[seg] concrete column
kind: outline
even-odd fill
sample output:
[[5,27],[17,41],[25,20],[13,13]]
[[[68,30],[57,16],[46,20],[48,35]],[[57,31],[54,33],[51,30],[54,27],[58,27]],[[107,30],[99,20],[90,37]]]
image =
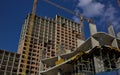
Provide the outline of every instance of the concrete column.
[[105,71],[104,70],[104,65],[103,60],[101,60],[98,58],[94,56],[94,60],[95,72],[97,73]]
[[117,33],[117,38],[120,39],[120,32]]
[[77,40],[77,48],[82,44],[84,43],[84,40],[78,39]]
[[39,70],[39,75],[43,75],[41,73],[42,70],[43,72],[43,64],[40,60],[40,62],[39,65],[40,63]]
[[119,57],[116,63],[117,66],[116,66],[118,70],[120,67],[120,57]]
[[[9,52],[7,60],[6,63],[7,61],[6,65],[4,75],[8,75],[6,74],[7,72],[7,68],[10,57],[10,53]],[[12,64],[11,63],[11,65],[12,65]]]
[[81,29],[80,30],[82,35],[81,36],[83,40],[85,39],[84,35],[85,37],[84,32],[84,26],[83,21],[83,17],[84,16],[80,15],[80,24],[81,28],[80,26]]
[[99,41],[95,40],[92,36],[91,39],[91,44],[93,49],[95,46],[99,46]]
[[62,57],[58,56],[58,60],[61,60],[61,58]]
[[108,33],[113,36],[115,37],[115,34],[114,29],[112,25],[109,25],[108,28]]
[[62,75],[59,71],[58,74],[58,75]]
[[118,44],[116,39],[114,39],[112,43],[112,46],[118,48]]
[[[115,37],[115,34],[114,29],[112,25],[109,25],[108,28],[108,32],[111,36]],[[114,47],[117,47],[118,48],[117,40],[115,38],[112,43],[113,48]],[[119,34],[118,35],[119,37]]]
[[95,24],[91,23],[89,23],[90,33],[90,35],[94,35],[93,34],[97,33],[97,29]]
[[43,71],[43,67],[44,67],[42,62],[40,61],[39,65],[40,64],[39,68],[39,72],[42,71]]

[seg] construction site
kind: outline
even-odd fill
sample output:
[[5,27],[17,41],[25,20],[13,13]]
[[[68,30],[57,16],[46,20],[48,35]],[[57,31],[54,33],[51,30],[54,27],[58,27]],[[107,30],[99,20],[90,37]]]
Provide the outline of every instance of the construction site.
[[[54,19],[42,19],[44,20],[43,23],[45,24],[37,24],[43,26],[48,24],[48,27],[42,27],[45,28],[45,29],[45,33],[43,33],[43,38],[45,38],[44,41],[42,40],[38,43],[38,47],[40,43],[41,48],[39,60],[39,64],[40,63],[38,67],[39,69],[39,75],[98,75],[103,75],[100,73],[103,73],[105,75],[109,74],[112,75],[119,75],[120,73],[120,38],[120,33],[119,31],[116,38],[115,34],[114,29],[112,25],[109,25],[108,29],[108,33],[101,32],[97,32],[97,29],[95,23],[94,25],[94,21],[89,18],[86,18],[81,15],[77,15],[73,12],[50,1],[46,0],[44,0],[48,3],[71,14],[75,15],[79,17],[80,17],[80,24],[74,22],[70,20],[63,17],[57,15]],[[84,29],[83,21],[85,21],[89,23],[90,33],[91,36],[86,40],[84,40]],[[29,19],[37,18],[37,16],[34,17],[36,6],[37,0],[34,0],[33,13],[32,11],[31,18]],[[37,74],[36,73],[26,69],[27,72],[30,72],[27,74],[33,75]],[[34,28],[34,24],[30,23],[31,27],[33,26]],[[53,32],[47,34],[47,30],[51,30],[48,32]],[[25,74],[25,70],[24,73],[22,74]],[[39,16],[38,19],[40,19]],[[40,31],[43,32],[44,31]],[[109,41],[108,39],[109,37]]]
[[[105,33],[97,32],[97,33],[93,35],[81,45],[78,47],[76,51],[70,53],[66,53],[56,57],[45,59],[41,60],[40,71],[40,75],[120,75],[120,50],[120,46],[116,47],[112,45],[115,38],[111,36],[110,35]],[[120,43],[120,40],[118,39],[115,40],[117,40],[116,43],[118,42],[118,46]],[[98,37],[103,36],[100,38]],[[109,40],[106,39],[110,38],[109,39]],[[103,40],[100,40],[101,39]],[[114,43],[115,45],[115,42]]]
[[[0,75],[120,75],[120,31],[117,32],[117,35],[114,31],[113,25],[111,24],[108,25],[108,33],[104,32],[98,32],[96,25],[94,22],[94,20],[86,17],[84,15],[78,14],[53,2],[49,0],[41,0],[61,10],[63,10],[69,14],[71,14],[77,17],[79,17],[81,23],[77,23],[72,20],[69,19],[62,16],[58,15],[51,19],[52,18],[41,17],[36,15],[36,11],[38,2],[38,0],[34,0],[32,12],[26,17],[22,27],[19,43],[17,53],[13,53],[2,50],[0,50]],[[84,25],[84,21],[88,23],[90,35],[88,39],[85,39]],[[120,0],[118,0],[119,5],[120,4]],[[12,57],[12,60],[8,60],[11,59]],[[5,58],[8,57],[7,59]]]

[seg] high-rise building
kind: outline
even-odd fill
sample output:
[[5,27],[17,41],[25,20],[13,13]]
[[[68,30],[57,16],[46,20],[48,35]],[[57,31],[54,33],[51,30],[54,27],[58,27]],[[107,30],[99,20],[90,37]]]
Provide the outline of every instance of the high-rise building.
[[19,63],[20,54],[14,53],[15,52],[11,52],[4,50],[0,50],[0,75],[17,75],[17,71]]
[[77,46],[80,44],[80,40],[84,39],[81,37],[80,24],[77,23],[72,21],[72,20],[67,19],[58,15],[54,16],[56,17],[52,19],[48,18],[44,18],[37,16],[34,17],[32,28],[31,27],[31,20],[32,14],[28,14],[23,25],[20,39],[19,43],[18,52],[19,53],[21,54],[20,61],[19,69],[18,74],[21,75],[27,75],[25,74],[34,75],[38,75],[39,73],[39,65],[40,59],[45,58],[47,58],[57,56],[66,53],[76,50]]

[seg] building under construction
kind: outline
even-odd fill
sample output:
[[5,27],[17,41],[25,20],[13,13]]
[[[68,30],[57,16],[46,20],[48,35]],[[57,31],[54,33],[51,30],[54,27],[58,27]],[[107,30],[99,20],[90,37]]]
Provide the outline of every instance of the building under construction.
[[[34,3],[32,13],[27,16],[23,25],[20,39],[18,49],[18,53],[21,54],[18,71],[17,72],[18,75],[67,75],[71,75],[90,74],[94,74],[99,72],[111,70],[119,68],[119,59],[120,55],[119,51],[120,45],[120,40],[115,38],[114,33],[111,26],[109,27],[109,31],[112,35],[109,35],[105,33],[97,33],[96,25],[89,19],[84,18],[79,15],[76,15],[80,17],[80,24],[65,18],[58,15],[56,15],[53,19],[36,16],[36,12],[37,0],[34,0]],[[81,22],[85,20],[90,23],[89,24],[90,28],[91,36],[88,40],[84,41],[83,22]],[[43,0],[49,3],[70,13],[75,14],[68,10],[53,3],[48,0]],[[112,55],[112,56],[109,55],[113,54]]]
[[[72,51],[76,50],[78,45],[77,46],[77,41],[82,40],[79,29],[80,28],[80,24],[76,23],[72,21],[57,15],[56,16],[54,19],[43,18],[41,17],[35,16],[35,21],[32,29],[29,32],[30,25],[30,21],[31,14],[29,14],[26,19],[24,24],[23,27],[20,40],[18,51],[19,54],[21,54],[21,58],[19,69],[19,73],[23,74],[23,70],[25,74],[26,73],[29,73],[35,75],[39,72],[38,67],[39,69],[39,65],[40,59],[48,58],[56,56],[58,56],[59,53],[57,52],[61,49],[59,48],[63,48],[64,51],[61,51],[61,54],[65,52],[66,51]],[[29,38],[31,39],[28,39]]]
[[19,63],[20,58],[19,60],[20,57],[20,54],[14,53],[15,52],[11,52],[4,50],[0,50],[0,75],[17,75],[17,71]]
[[[41,60],[40,65],[40,75],[120,75],[120,42],[120,37],[119,35],[117,39],[114,35],[113,27],[111,26],[110,25],[108,29],[110,33],[111,34],[109,34],[102,32],[95,32],[95,26],[94,24],[90,24],[91,35],[89,39],[88,39],[82,44],[76,49],[78,50],[72,51],[74,52],[64,54],[51,58]],[[102,72],[106,72],[107,73],[102,73]],[[113,71],[114,73],[111,72]],[[99,74],[100,73],[102,74]]]
[[[93,50],[86,52],[88,51],[79,51],[76,55],[72,54],[74,55],[72,56],[68,54],[69,55],[63,55],[58,58],[57,57],[49,59],[44,60],[43,59],[41,63],[42,63],[41,67],[40,67],[42,71],[40,71],[40,75],[96,75],[103,72],[106,72],[106,74],[103,75],[119,75],[120,75],[120,70],[117,69],[120,69],[120,50],[117,49],[109,46],[97,46],[92,49]],[[116,70],[116,73],[112,74],[107,74],[107,72],[113,71],[114,70]],[[43,68],[46,63],[47,67],[48,68]],[[56,62],[54,63],[49,63],[51,62]],[[112,53],[112,57],[111,55]],[[100,75],[102,75],[101,73]],[[117,73],[118,71],[118,74]]]
[[[120,31],[117,35],[117,38],[115,35],[112,25],[109,26],[108,29],[109,34],[102,32],[97,32],[96,26],[93,22],[92,20],[86,18],[81,16],[82,15],[77,15],[71,11],[58,5],[53,3],[48,0],[43,0],[53,5],[79,17],[80,17],[80,24],[68,19],[58,15],[51,19],[49,18],[37,16],[35,12],[36,12],[37,0],[34,0],[34,3],[32,13],[28,14],[25,20],[23,25],[21,34],[18,49],[18,53],[20,54],[15,53],[11,53],[3,50],[0,50],[0,75],[94,75],[98,73],[105,72],[107,72],[120,69]],[[90,37],[86,40],[84,40],[84,39],[83,21],[87,21],[89,23],[90,31]],[[116,71],[117,73],[119,75],[119,71]]]

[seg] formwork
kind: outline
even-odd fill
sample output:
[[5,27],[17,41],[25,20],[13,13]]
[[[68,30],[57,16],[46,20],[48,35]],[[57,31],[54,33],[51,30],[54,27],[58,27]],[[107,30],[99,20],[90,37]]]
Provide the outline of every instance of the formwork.
[[75,73],[83,73],[86,75],[89,74],[94,74],[107,71],[110,71],[120,68],[120,61],[119,63],[120,59],[120,50],[116,48],[109,46],[103,46],[99,47],[100,46],[93,48],[89,53],[85,53],[85,54],[76,59],[76,57],[72,62],[73,66],[74,64],[74,69],[73,73],[74,73],[76,74],[74,75],[78,75]]
[[[120,61],[119,63],[120,59],[120,49],[110,46],[104,45],[106,46],[97,46],[92,49],[89,51],[81,51],[75,55],[66,60],[63,57],[63,59],[57,61],[57,64],[53,65],[54,67],[49,68],[51,67],[47,68],[49,69],[44,69],[41,73],[41,75],[48,75],[52,74],[55,75],[59,74],[56,72],[60,72],[60,75],[93,75],[103,72],[107,72],[115,70],[120,69]],[[63,60],[64,59],[64,62]]]

